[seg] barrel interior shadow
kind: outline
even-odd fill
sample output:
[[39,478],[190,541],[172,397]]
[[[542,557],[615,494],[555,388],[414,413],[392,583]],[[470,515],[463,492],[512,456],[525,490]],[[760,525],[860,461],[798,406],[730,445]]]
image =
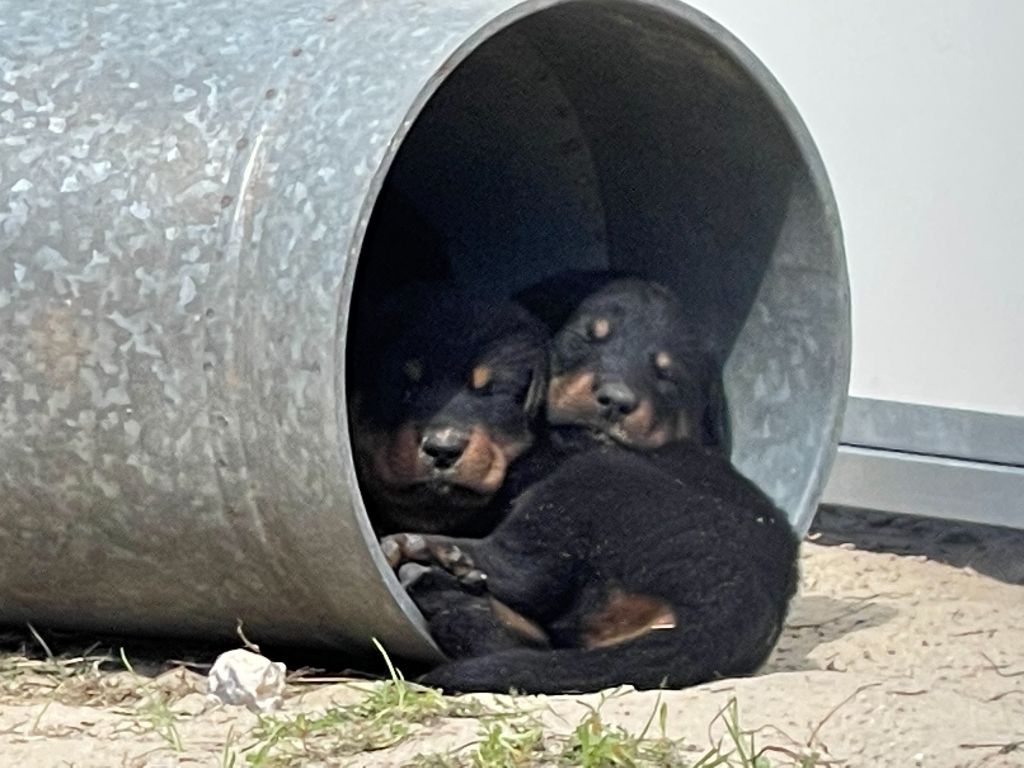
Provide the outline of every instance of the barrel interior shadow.
[[669,285],[683,296],[698,329],[724,363],[754,304],[768,267],[783,247],[779,236],[794,218],[793,190],[806,180],[808,169],[775,104],[740,64],[726,57],[704,33],[651,8],[632,8],[628,16],[617,3],[567,3],[530,16],[495,34],[452,71],[417,116],[394,159],[372,212],[360,258],[351,317],[353,329],[370,323],[380,297],[414,280],[451,281],[479,293],[503,298],[564,269],[614,269],[641,274]]

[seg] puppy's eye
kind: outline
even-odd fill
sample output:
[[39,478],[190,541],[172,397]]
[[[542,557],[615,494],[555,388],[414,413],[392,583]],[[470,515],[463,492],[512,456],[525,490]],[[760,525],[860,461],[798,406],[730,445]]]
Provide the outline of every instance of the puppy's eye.
[[405,362],[403,366],[403,373],[409,382],[418,383],[422,380],[424,371],[422,361],[416,359],[412,359]]
[[602,341],[608,338],[611,333],[611,325],[607,318],[596,318],[587,325],[587,335],[590,340],[595,341]]
[[653,355],[652,360],[655,370],[659,377],[667,379],[672,378],[674,358],[667,352],[663,351],[658,351]]
[[470,377],[470,384],[472,389],[479,394],[489,394],[492,390],[493,375],[489,366],[483,365],[478,365],[472,371]]

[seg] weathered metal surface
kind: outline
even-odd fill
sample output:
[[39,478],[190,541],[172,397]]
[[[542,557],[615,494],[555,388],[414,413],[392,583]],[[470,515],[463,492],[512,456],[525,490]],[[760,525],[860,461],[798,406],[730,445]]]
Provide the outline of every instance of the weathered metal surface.
[[[349,452],[344,363],[346,317],[362,235],[382,178],[417,113],[455,65],[509,24],[555,58],[566,97],[590,123],[588,162],[594,167],[583,209],[610,263],[637,266],[677,284],[726,318],[713,324],[731,354],[726,385],[732,400],[737,462],[805,528],[830,465],[848,376],[848,297],[838,220],[824,170],[798,115],[763,67],[727,33],[686,6],[665,2],[512,3],[508,0],[340,2],[329,8],[310,2],[110,2],[0,0],[0,620],[92,629],[230,636],[238,617],[260,639],[365,649],[374,635],[400,656],[435,656],[407,599],[384,568],[363,514]],[[685,93],[658,87],[703,73],[710,76],[700,99],[727,104],[749,96],[774,120],[765,143],[778,157],[775,170],[746,162],[714,179],[721,144],[687,142],[674,127]],[[783,178],[760,186],[750,217],[767,216],[770,226],[730,240],[741,219],[714,213],[747,177]],[[740,111],[723,134],[754,147]],[[683,222],[677,191],[706,189]],[[740,290],[724,308],[715,296],[749,266]],[[655,122],[654,147],[636,152],[645,120]],[[548,170],[533,163],[519,171],[543,181]],[[458,109],[450,110],[448,130],[458,133]],[[709,296],[696,287],[702,274],[712,282]]]

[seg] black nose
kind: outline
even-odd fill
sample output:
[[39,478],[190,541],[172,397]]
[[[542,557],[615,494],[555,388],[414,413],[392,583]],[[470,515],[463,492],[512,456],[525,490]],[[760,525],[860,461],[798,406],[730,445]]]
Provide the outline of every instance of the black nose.
[[635,411],[639,403],[638,398],[631,388],[621,382],[607,382],[599,385],[595,390],[595,396],[599,404],[607,411],[610,416],[625,416]]
[[452,467],[460,458],[469,442],[469,435],[465,432],[449,427],[429,429],[424,432],[420,448],[423,454],[430,458],[435,468],[440,469],[447,469]]

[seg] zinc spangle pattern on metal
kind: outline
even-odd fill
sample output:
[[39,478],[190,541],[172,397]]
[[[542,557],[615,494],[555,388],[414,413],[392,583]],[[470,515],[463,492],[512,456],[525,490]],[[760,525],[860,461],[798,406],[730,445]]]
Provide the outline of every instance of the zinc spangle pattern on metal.
[[[0,92],[0,221],[3,408],[0,417],[4,506],[0,534],[9,544],[1,573],[7,621],[31,615],[52,621],[133,629],[229,632],[223,617],[238,614],[268,637],[329,643],[375,631],[392,634],[392,647],[416,655],[430,654],[377,573],[340,469],[347,449],[335,425],[336,332],[343,278],[360,214],[391,137],[398,132],[409,106],[468,31],[484,22],[484,3],[464,4],[464,14],[416,3],[343,3],[329,13],[312,3],[249,3],[243,15],[230,3],[37,4],[0,2],[2,85]],[[32,565],[46,563],[46,584]]]

